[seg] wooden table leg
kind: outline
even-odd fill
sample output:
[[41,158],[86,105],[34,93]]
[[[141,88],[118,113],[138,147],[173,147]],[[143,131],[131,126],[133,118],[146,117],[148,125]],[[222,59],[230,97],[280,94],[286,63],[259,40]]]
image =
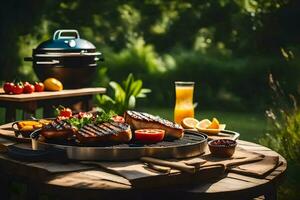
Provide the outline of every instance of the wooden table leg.
[[5,122],[8,123],[16,120],[16,107],[14,105],[10,104],[6,106],[5,117]]
[[272,186],[268,189],[264,195],[266,200],[277,200],[277,191],[276,186],[272,185],[274,186]]
[[1,185],[0,189],[1,199],[11,199],[9,198],[10,194],[9,196],[9,191],[10,181],[8,177],[1,174],[0,175],[0,185]]
[[54,116],[54,110],[53,112],[54,109],[52,105],[50,104],[48,105],[44,105],[43,108],[43,117],[45,118],[49,118]]
[[88,96],[87,95],[83,101],[83,108],[85,111],[89,111],[92,110],[93,102],[93,96],[91,95]]
[[32,102],[24,103],[21,105],[23,112],[23,119],[30,119],[31,117],[35,117],[37,106],[38,108],[37,104],[38,103],[34,101]]

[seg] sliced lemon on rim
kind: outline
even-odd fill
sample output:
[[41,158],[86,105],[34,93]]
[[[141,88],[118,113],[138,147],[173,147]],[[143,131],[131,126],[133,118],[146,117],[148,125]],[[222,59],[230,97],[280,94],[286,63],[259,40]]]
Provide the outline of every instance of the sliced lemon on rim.
[[200,132],[201,132],[209,134],[218,134],[221,130],[225,130],[226,124],[219,124],[219,121],[215,118],[214,117],[212,121],[211,121],[207,119],[202,120],[194,127]]
[[219,120],[218,122],[217,118],[213,118],[212,122],[211,123],[207,128],[208,129],[219,129]]
[[211,121],[207,119],[204,119],[202,120],[195,126],[196,128],[205,129],[211,125]]
[[195,127],[199,122],[197,119],[190,117],[186,117],[188,118],[184,118],[181,123],[182,126],[187,129],[194,129]]

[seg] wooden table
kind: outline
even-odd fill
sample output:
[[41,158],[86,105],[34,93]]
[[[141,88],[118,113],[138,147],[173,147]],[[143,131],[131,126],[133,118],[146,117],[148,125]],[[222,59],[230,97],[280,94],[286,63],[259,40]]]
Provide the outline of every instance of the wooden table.
[[[9,158],[0,155],[0,180],[2,181],[0,191],[1,196],[7,195],[7,188],[10,184],[12,179],[20,181],[26,184],[27,190],[24,195],[29,199],[34,199],[41,195],[53,197],[53,199],[77,199],[168,199],[252,199],[258,197],[257,199],[276,199],[276,188],[285,174],[287,167],[287,163],[285,159],[277,153],[263,146],[253,143],[240,140],[238,142],[239,146],[265,155],[278,155],[283,164],[279,166],[264,178],[255,178],[237,174],[229,173],[222,177],[215,180],[210,180],[204,183],[200,182],[194,185],[184,186],[175,186],[168,188],[136,189],[125,183],[123,184],[103,178],[96,177],[90,174],[91,170],[86,170],[78,172],[74,172],[62,173],[54,175],[38,174],[33,174],[30,168],[22,162]],[[12,141],[0,138],[1,143],[10,143]],[[102,169],[96,170],[102,173]]]
[[93,95],[98,94],[106,93],[106,89],[101,87],[97,87],[95,88],[70,89],[59,91],[53,91],[37,92],[30,94],[9,95],[4,93],[0,91],[0,106],[5,108],[6,110],[5,118],[5,122],[15,121],[16,117],[16,109],[20,109],[23,110],[23,118],[27,118],[29,116],[35,116],[36,109],[42,107],[44,110],[44,114],[43,112],[44,117],[50,117],[51,113],[53,110],[53,106],[63,105],[66,106],[74,105],[76,103],[81,102],[84,110],[90,110],[92,106],[91,102]]

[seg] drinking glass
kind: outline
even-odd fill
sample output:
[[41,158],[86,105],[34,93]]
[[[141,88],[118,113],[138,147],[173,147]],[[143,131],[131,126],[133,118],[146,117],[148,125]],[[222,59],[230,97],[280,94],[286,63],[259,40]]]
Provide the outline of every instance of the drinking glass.
[[194,82],[188,82],[176,81],[175,84],[176,98],[176,102],[174,112],[174,120],[175,122],[180,124],[183,119],[187,117],[194,117],[194,111],[193,98],[194,86]]

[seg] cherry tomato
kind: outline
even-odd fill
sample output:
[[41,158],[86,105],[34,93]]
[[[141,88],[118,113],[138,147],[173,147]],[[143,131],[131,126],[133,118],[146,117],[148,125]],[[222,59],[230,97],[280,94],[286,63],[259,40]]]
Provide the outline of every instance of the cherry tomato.
[[79,118],[77,119],[85,118],[89,118],[93,117],[93,114],[91,113],[84,112],[80,112],[75,116],[73,116]]
[[34,85],[31,84],[27,82],[24,83],[24,88],[23,92],[26,93],[32,93],[36,90],[35,89]]
[[44,90],[44,84],[41,82],[35,82],[34,87],[35,87],[35,91],[38,92],[43,92]]
[[163,140],[165,133],[165,131],[161,129],[140,129],[135,131],[135,139],[142,142],[147,143],[155,143]]
[[22,94],[24,89],[24,87],[22,83],[20,82],[16,84],[15,84],[12,89],[12,93],[15,94]]
[[59,116],[58,115],[56,119],[59,120],[65,120],[71,118],[69,117]]
[[125,123],[124,117],[116,115],[117,116],[113,116],[112,119],[114,122]]
[[3,86],[3,88],[5,92],[5,93],[9,94],[13,92],[14,83],[9,82],[5,82]]
[[60,110],[60,112],[59,116],[66,117],[68,117],[66,118],[72,117],[72,110],[69,108],[64,108]]

